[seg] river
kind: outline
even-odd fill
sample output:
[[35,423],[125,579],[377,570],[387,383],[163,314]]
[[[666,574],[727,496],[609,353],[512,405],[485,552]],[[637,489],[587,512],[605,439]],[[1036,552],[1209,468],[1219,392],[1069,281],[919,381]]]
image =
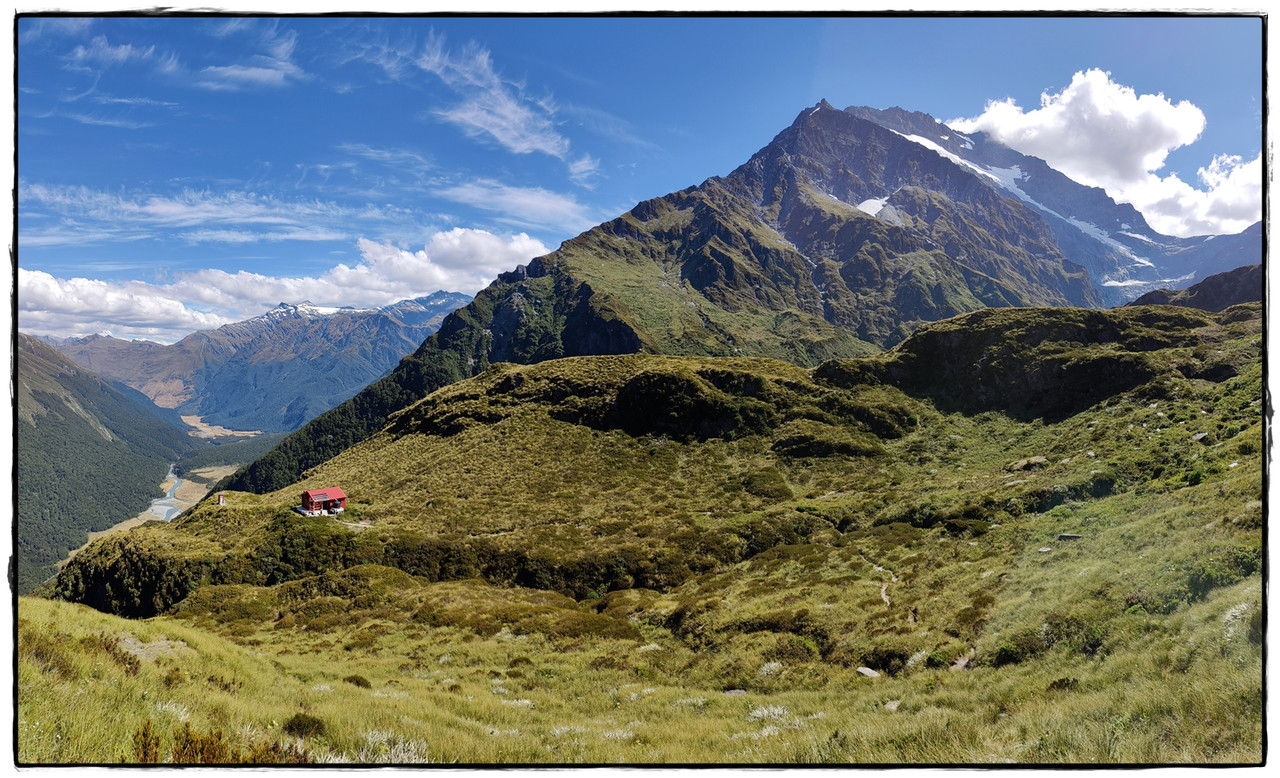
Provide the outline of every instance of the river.
[[179,505],[175,496],[177,491],[182,484],[182,480],[177,478],[171,463],[165,480],[171,479],[175,482],[163,498],[154,499],[148,511],[151,516],[168,522],[181,513],[185,506]]

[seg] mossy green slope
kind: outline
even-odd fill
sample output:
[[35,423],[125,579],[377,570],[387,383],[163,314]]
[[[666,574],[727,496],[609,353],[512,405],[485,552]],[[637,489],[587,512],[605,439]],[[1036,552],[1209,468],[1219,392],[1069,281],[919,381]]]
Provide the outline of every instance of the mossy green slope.
[[[302,486],[343,485],[353,502],[340,520],[291,514],[296,489],[265,495],[230,493],[226,507],[205,503],[173,525],[152,524],[84,551],[57,582],[58,594],[153,618],[129,623],[34,600],[21,603],[19,750],[34,759],[115,758],[148,716],[169,744],[179,705],[200,733],[220,728],[242,753],[264,740],[293,745],[314,757],[362,761],[601,762],[1257,763],[1262,757],[1262,379],[1260,305],[1212,314],[1160,307],[1103,313],[1075,310],[982,312],[922,331],[888,354],[805,369],[772,360],[624,356],[496,366],[407,408],[376,436],[308,474]],[[123,732],[79,731],[76,751],[53,737],[82,725],[53,699],[80,684],[89,696],[106,694],[115,662],[81,663],[74,651],[107,651],[97,635],[170,634],[237,668],[235,678],[156,658],[116,693]],[[1067,403],[1031,404],[1022,390],[1043,365],[1092,364],[1105,354],[1108,395],[1071,394]],[[291,735],[285,724],[305,713],[324,731]],[[966,385],[947,381],[963,362],[977,367]]]

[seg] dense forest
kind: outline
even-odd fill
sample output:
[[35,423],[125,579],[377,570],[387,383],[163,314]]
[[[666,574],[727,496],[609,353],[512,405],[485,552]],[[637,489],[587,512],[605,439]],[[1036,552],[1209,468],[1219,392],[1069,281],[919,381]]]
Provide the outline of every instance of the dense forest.
[[204,468],[244,464],[253,461],[266,454],[286,437],[287,433],[276,433],[244,438],[239,438],[224,442],[215,439],[211,446],[197,450],[183,457],[175,466],[175,472],[180,475]]
[[170,464],[205,444],[190,436],[172,411],[159,410],[143,394],[79,369],[44,344],[20,335],[16,490],[18,591],[25,593],[53,574],[56,562],[86,541],[86,532],[104,530],[145,510],[153,498],[162,496],[159,487]]

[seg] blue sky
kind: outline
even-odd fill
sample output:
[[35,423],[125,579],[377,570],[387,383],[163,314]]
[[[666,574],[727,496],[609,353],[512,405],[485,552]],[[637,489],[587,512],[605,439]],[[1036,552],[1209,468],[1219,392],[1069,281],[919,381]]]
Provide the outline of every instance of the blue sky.
[[647,199],[729,173],[816,102],[911,109],[985,130],[1140,208],[1155,228],[1170,235],[1236,232],[1261,217],[1262,25],[1258,18],[867,18],[446,18],[23,17],[17,27],[18,322],[24,331],[62,336],[98,332],[163,340],[259,314],[281,301],[369,307],[441,289],[474,293],[500,272],[557,247],[560,242]]

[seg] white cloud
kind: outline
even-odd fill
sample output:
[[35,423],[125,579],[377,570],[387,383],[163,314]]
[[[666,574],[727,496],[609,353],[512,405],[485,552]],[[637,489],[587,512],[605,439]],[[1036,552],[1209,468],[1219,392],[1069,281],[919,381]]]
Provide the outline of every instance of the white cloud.
[[[948,125],[962,132],[983,131],[1010,147],[1042,159],[1071,178],[1088,185],[1102,187],[1116,200],[1133,204],[1157,231],[1177,236],[1236,232],[1261,218],[1261,166],[1217,159],[1201,172],[1202,189],[1196,189],[1174,175],[1158,176],[1171,151],[1193,143],[1202,133],[1206,121],[1202,110],[1185,100],[1175,103],[1162,95],[1138,94],[1131,88],[1115,83],[1107,72],[1093,69],[1075,74],[1070,84],[1057,94],[1043,93],[1040,108],[1026,112],[1011,99],[990,102],[978,118],[949,120]],[[1251,191],[1259,195],[1249,201]]]
[[113,127],[123,129],[142,129],[155,126],[154,122],[139,121],[120,117],[97,116],[83,113],[64,113],[60,115],[86,125]]
[[[556,121],[557,105],[550,95],[534,98],[527,95],[523,84],[503,78],[495,68],[490,51],[473,42],[456,51],[447,50],[443,36],[432,31],[421,47],[408,38],[392,43],[384,34],[368,33],[363,41],[353,35],[338,59],[343,64],[357,60],[375,64],[394,80],[405,79],[416,70],[434,75],[462,100],[458,104],[429,110],[424,115],[438,118],[457,126],[470,137],[489,140],[516,154],[542,153],[564,161],[569,157],[570,141],[559,132]],[[569,163],[571,176],[578,182],[582,177],[585,157]]]
[[576,183],[587,188],[591,188],[591,181],[594,176],[598,174],[599,165],[599,161],[589,155],[583,155],[582,157],[574,161],[569,164],[570,177]]
[[141,284],[116,284],[84,278],[58,279],[47,273],[18,268],[19,324],[24,331],[69,336],[110,330],[122,335],[155,335],[172,331],[180,335],[196,329],[216,328],[235,319],[194,309],[175,297]]
[[500,214],[500,220],[513,225],[531,227],[550,227],[576,232],[588,229],[595,223],[590,216],[588,208],[570,197],[544,189],[509,186],[489,179],[483,179],[436,190],[435,194],[448,199]]
[[257,67],[232,65],[230,66],[209,66],[200,71],[206,80],[197,82],[197,86],[217,90],[230,90],[253,86],[280,87],[286,85],[288,75],[296,70],[277,67]]
[[362,238],[356,242],[362,259],[353,265],[341,263],[316,276],[275,276],[264,273],[208,269],[182,274],[170,283],[156,284],[137,281],[118,283],[82,278],[60,279],[42,271],[19,269],[18,284],[19,324],[25,332],[69,336],[109,331],[121,337],[144,337],[173,342],[196,329],[209,329],[260,314],[279,303],[308,300],[322,306],[376,307],[441,290],[475,293],[493,280],[497,274],[549,252],[546,246],[522,233],[503,237],[479,230],[455,229],[435,234],[422,250],[412,251]]
[[1260,205],[1263,195],[1261,154],[1248,162],[1237,156],[1219,155],[1206,167],[1198,170],[1201,188],[1197,188],[1174,175],[1162,178],[1155,176],[1126,188],[1123,193],[1124,199],[1134,204],[1154,229],[1165,234],[1185,236],[1237,233],[1260,220]]
[[96,19],[84,17],[77,18],[71,17],[54,17],[50,18],[32,18],[19,20],[21,31],[19,41],[24,44],[33,42],[47,36],[66,36],[77,37],[85,34],[94,23]]
[[552,120],[554,105],[548,102],[533,101],[526,98],[520,85],[504,80],[495,72],[489,52],[475,44],[467,45],[458,56],[445,50],[443,37],[432,33],[416,60],[418,67],[437,76],[451,89],[465,98],[461,104],[447,109],[435,110],[434,114],[459,126],[471,137],[489,136],[510,151],[520,154],[540,152],[562,159],[568,152],[570,142],[556,131]]
[[132,60],[146,60],[151,58],[156,50],[154,46],[136,48],[130,44],[112,46],[105,36],[95,36],[88,46],[78,45],[73,49],[69,57],[72,62],[78,65],[90,64],[107,66],[125,64]]
[[[249,192],[212,192],[188,189],[173,195],[107,193],[81,186],[51,186],[21,182],[19,186],[19,204],[23,218],[19,232],[20,243],[29,246],[75,245],[166,237],[193,242],[221,242],[351,240],[360,225],[383,224],[391,227],[412,222],[412,215],[399,207],[366,205],[355,207],[314,199],[286,199]],[[55,223],[45,225],[38,217],[55,217]]]
[[339,150],[358,157],[381,164],[399,171],[407,171],[418,177],[422,177],[435,167],[429,158],[415,151],[394,148],[370,146],[366,144],[346,143],[338,146]]
[[282,88],[295,81],[309,79],[308,75],[291,60],[298,38],[296,31],[290,30],[279,34],[277,24],[273,23],[260,32],[254,24],[240,23],[245,20],[234,20],[213,29],[213,34],[220,37],[247,32],[258,32],[257,43],[265,53],[250,55],[244,63],[216,66],[207,66],[200,71],[200,80],[193,82],[196,87],[212,90],[236,90],[261,87]]

